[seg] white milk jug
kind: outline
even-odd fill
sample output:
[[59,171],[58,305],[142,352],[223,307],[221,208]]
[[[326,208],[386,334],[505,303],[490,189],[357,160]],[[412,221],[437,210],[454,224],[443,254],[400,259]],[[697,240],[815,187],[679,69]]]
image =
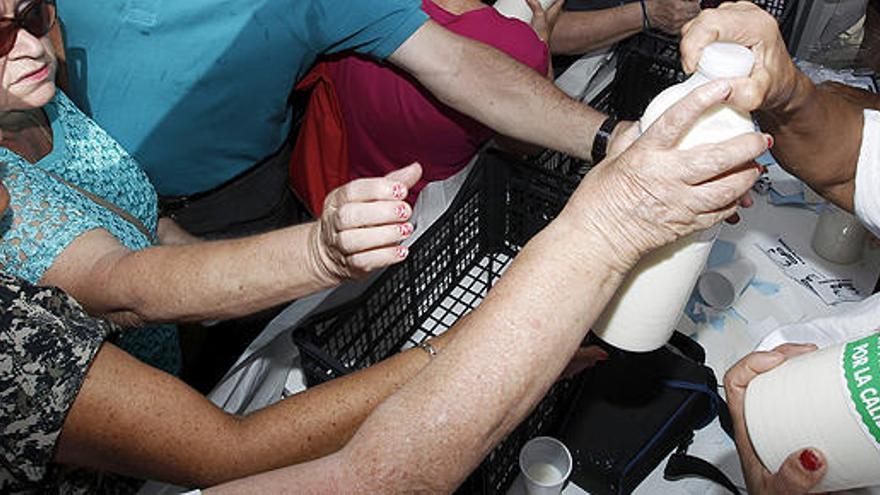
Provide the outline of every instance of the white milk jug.
[[[497,0],[493,6],[498,12],[507,17],[518,19],[526,23],[530,23],[533,16],[532,10],[528,5],[525,0]],[[539,2],[543,9],[547,9],[556,0],[540,0]]]
[[[668,341],[702,270],[720,227],[716,226],[706,231],[695,233],[647,254],[633,269],[593,327],[595,334],[611,345],[628,351],[645,352],[657,349]],[[698,69],[688,80],[664,90],[649,104],[640,122],[640,129],[643,133],[670,107],[697,87],[717,78],[747,77],[750,73],[755,59],[751,51],[738,44],[716,42],[706,47],[699,62]],[[724,105],[716,105],[703,115],[677,145],[678,149],[689,149],[702,144],[720,142],[754,130],[754,125],[749,115]],[[700,156],[694,156],[696,162]]]
[[880,333],[847,343],[830,347],[791,359],[778,367],[753,379],[747,389],[745,399],[745,419],[750,439],[760,460],[771,472],[777,472],[787,457],[809,447],[817,449],[825,455],[827,471],[823,481],[812,491],[817,492],[835,491],[880,484]]

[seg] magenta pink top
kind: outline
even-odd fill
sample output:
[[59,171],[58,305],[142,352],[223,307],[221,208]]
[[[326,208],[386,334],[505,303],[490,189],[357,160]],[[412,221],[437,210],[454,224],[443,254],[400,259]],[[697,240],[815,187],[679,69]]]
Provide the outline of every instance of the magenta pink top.
[[[430,93],[402,71],[389,65],[357,56],[349,56],[327,63],[343,113],[349,146],[350,178],[380,176],[416,161],[422,164],[425,173],[409,198],[412,202],[427,182],[448,178],[465,166],[483,143],[493,136],[492,130],[437,101]],[[530,26],[520,21],[506,18],[489,6],[457,15],[438,7],[432,0],[423,0],[422,9],[437,23],[458,34],[493,46],[542,74],[547,74],[548,48]]]

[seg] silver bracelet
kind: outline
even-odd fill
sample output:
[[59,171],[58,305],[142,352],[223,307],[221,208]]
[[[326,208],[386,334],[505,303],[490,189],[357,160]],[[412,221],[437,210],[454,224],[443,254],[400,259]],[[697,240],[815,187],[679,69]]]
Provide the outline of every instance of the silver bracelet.
[[437,351],[429,341],[425,340],[417,345],[418,348],[424,350],[430,357],[432,359],[436,357],[438,353]]

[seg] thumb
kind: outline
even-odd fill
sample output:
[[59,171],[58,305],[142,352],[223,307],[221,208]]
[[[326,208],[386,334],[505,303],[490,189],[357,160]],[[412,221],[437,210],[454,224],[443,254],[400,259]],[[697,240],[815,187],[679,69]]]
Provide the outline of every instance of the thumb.
[[773,483],[777,489],[777,493],[806,493],[816,486],[823,478],[827,470],[827,463],[823,455],[815,449],[808,448],[789,456],[778,471],[773,477]]
[[417,161],[407,166],[388,173],[385,177],[389,179],[401,182],[408,188],[410,188],[418,182],[422,175],[422,167]]
[[543,10],[538,0],[526,0],[526,2],[533,14],[533,16],[537,16],[543,14]]

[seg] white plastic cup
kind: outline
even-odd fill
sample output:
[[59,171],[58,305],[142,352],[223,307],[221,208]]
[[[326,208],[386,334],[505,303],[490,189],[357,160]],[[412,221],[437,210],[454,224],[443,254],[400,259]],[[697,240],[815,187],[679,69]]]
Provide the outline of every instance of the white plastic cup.
[[556,495],[560,493],[571,472],[573,465],[572,457],[566,446],[560,441],[554,438],[545,436],[534,438],[527,442],[520,451],[519,464],[527,495]]
[[860,259],[862,255],[867,233],[865,229],[856,217],[834,205],[829,204],[821,212],[814,231],[811,244],[815,252],[822,257],[833,262],[843,264],[850,264]]
[[777,472],[786,458],[807,448],[814,448],[823,453],[827,463],[827,472],[823,480],[812,492],[831,492],[880,484],[880,333],[851,342],[827,348],[791,359],[778,367],[753,379],[747,389],[745,399],[745,420],[750,439],[760,460],[772,472]]
[[755,276],[756,270],[755,264],[746,258],[739,258],[720,265],[705,272],[700,276],[697,285],[700,295],[707,304],[716,309],[726,309],[732,306]]
[[[531,9],[525,0],[497,0],[493,6],[498,12],[507,17],[518,19],[526,23],[530,23],[532,19],[533,14]],[[542,7],[545,11],[549,6],[553,4],[555,0],[538,0]]]

